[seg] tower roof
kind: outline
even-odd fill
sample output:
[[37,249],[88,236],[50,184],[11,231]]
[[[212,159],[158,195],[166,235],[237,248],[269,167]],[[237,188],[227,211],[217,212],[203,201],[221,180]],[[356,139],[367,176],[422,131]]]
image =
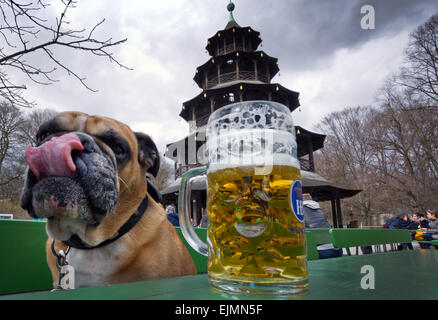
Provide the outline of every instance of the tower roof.
[[[272,100],[284,104],[289,108],[291,112],[300,106],[299,97],[299,93],[291,90],[277,83],[272,83],[268,84],[257,81],[253,81],[237,80],[209,89],[204,90],[193,98],[183,103],[183,108],[179,115],[188,122],[191,118],[192,111],[200,117],[200,114],[204,106],[202,102],[207,101],[207,105],[210,105],[209,97],[217,97],[232,92],[238,94],[238,92],[249,91],[257,92],[259,94],[268,94],[268,92],[272,92]],[[267,100],[265,99],[257,98],[252,100]],[[207,110],[211,110],[209,106]]]
[[216,56],[222,53],[217,52],[217,47],[223,46],[224,39],[228,39],[232,42],[233,36],[240,37],[246,37],[246,41],[247,47],[244,51],[255,51],[259,45],[262,41],[259,32],[254,30],[250,26],[246,27],[239,27],[235,21],[230,21],[227,25],[226,29],[222,30],[216,32],[216,34],[209,38],[207,45],[205,48],[210,56]]
[[227,30],[233,28],[240,28],[240,27],[235,20],[230,20],[225,27],[224,30]]
[[[250,60],[257,59],[262,60],[266,62],[266,66],[269,70],[270,78],[264,81],[269,82],[279,71],[278,63],[278,59],[270,56],[263,51],[259,51],[249,52],[241,51],[237,53],[232,51],[226,54],[219,56],[210,59],[202,65],[197,67],[195,76],[194,76],[193,80],[197,83],[199,87],[202,87],[202,83],[204,79],[204,74],[213,68],[216,68],[215,64],[220,64],[226,61],[233,63],[234,59],[238,58],[242,59],[243,58],[252,59]],[[214,80],[211,77],[210,80]],[[236,58],[236,53],[238,56]]]

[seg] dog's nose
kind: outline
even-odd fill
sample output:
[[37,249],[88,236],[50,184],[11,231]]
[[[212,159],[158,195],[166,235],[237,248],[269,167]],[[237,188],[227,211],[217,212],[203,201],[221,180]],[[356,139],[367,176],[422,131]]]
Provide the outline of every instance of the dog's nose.
[[78,136],[72,133],[68,133],[61,136],[51,138],[51,139],[38,147],[34,147],[28,146],[26,150],[26,160],[30,169],[34,174],[38,180],[50,176],[71,176],[77,170],[72,158],[71,153],[74,150],[83,150],[84,148]]

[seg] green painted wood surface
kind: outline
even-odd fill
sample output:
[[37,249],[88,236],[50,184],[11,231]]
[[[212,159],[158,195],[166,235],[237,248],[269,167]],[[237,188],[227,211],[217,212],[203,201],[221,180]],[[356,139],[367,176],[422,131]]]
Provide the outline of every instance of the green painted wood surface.
[[306,233],[308,231],[312,233],[315,240],[316,245],[331,243],[332,241],[329,231],[331,229],[325,228],[316,228],[312,229],[306,229]]
[[[47,290],[52,288],[52,281],[50,271],[47,265],[46,259],[45,244],[48,237],[45,230],[45,221],[19,220],[0,220],[0,295],[23,292]],[[190,253],[195,263],[198,273],[203,273],[207,272],[207,257],[201,255],[191,248],[183,238],[184,243],[188,248]],[[196,228],[195,231],[202,240],[206,240],[206,228]],[[176,227],[178,234],[182,236],[180,228]]]
[[[51,290],[51,278],[49,270],[46,263],[45,250],[45,244],[47,237],[45,230],[45,223],[41,222],[22,220],[0,220],[0,294],[8,294],[22,292]],[[407,232],[409,238],[402,234],[404,230],[371,230],[355,229],[362,233],[356,241],[353,233],[349,233],[348,239],[349,243],[335,242],[339,245],[369,245],[377,243],[391,243],[386,240],[382,236],[369,240],[370,235],[375,237],[377,233],[369,231],[382,231],[386,233],[391,233],[390,241],[403,242],[409,242],[410,238],[409,232]],[[313,266],[314,273],[319,264],[314,264],[317,258],[316,243],[313,230],[306,230],[307,244],[309,267]],[[183,241],[188,248],[195,262],[198,272],[202,274],[207,271],[207,257],[201,255],[192,249],[183,238]],[[196,228],[195,230],[200,238],[205,241],[208,231],[204,228]],[[335,229],[331,231],[331,235],[344,231],[351,231],[351,229]],[[126,284],[127,291],[125,292],[129,297],[130,284]],[[338,259],[324,259],[329,267],[333,262],[327,262],[327,260],[340,260]],[[172,293],[171,297],[177,297],[179,293]],[[177,226],[176,230],[181,236],[181,231]],[[373,243],[367,242],[363,243],[363,238]],[[420,250],[423,251],[431,251],[438,252],[435,250]],[[192,283],[184,285],[192,287]],[[368,232],[365,237],[363,231]],[[319,277],[318,272],[314,276]],[[312,233],[309,237],[309,231]],[[342,259],[351,257],[343,257]]]
[[19,292],[24,292],[38,290],[44,290],[52,288],[52,284],[51,275],[46,261],[45,244],[48,237],[45,231],[45,222],[26,220],[0,220],[0,294],[5,294]]
[[438,240],[432,240],[430,241],[412,241],[415,242],[429,244],[431,245],[438,246]]
[[[175,227],[175,228],[182,240],[184,244],[188,249],[188,250],[191,255],[197,269],[198,274],[199,273],[206,273],[207,271],[207,263],[208,259],[207,256],[202,255],[192,248],[187,242],[184,237],[180,228],[181,227]],[[207,229],[205,228],[194,228],[195,231],[198,236],[202,241],[206,242],[207,234]]]
[[362,246],[368,246],[380,244],[403,243],[410,243],[412,239],[409,231],[405,229],[356,229],[353,228],[349,229],[330,229],[329,231],[332,241],[334,247],[338,248],[342,248]]
[[[50,289],[52,285],[50,272],[46,263],[45,244],[47,237],[45,230],[45,222],[25,220],[0,220],[0,262],[0,294],[6,294],[31,291],[38,291]],[[207,257],[196,252],[186,241],[183,236],[180,228],[176,226],[176,230],[182,239],[193,259],[198,273],[207,273]],[[311,240],[308,244],[309,259],[318,259],[315,243]],[[207,228],[195,228],[195,231],[201,240],[206,241],[207,233]]]
[[[291,299],[328,300],[373,300],[386,299],[393,300],[438,299],[438,274],[437,270],[438,262],[438,250],[414,250],[412,251],[389,252],[371,255],[349,256],[333,259],[312,260],[308,262],[309,278],[309,291],[307,295]],[[195,276],[191,276],[97,287],[83,288],[67,291],[32,293],[16,295],[1,296],[0,299],[42,299],[46,300],[93,299],[118,299],[173,300],[210,300],[237,299],[263,299],[263,297],[235,296],[217,292],[209,287],[207,274],[200,274]],[[362,290],[361,281],[365,274],[361,272],[364,265],[373,266],[375,273],[375,289]]]
[[315,241],[313,234],[309,231],[306,230],[305,234],[306,236],[307,256],[307,260],[309,261],[319,259],[319,255]]

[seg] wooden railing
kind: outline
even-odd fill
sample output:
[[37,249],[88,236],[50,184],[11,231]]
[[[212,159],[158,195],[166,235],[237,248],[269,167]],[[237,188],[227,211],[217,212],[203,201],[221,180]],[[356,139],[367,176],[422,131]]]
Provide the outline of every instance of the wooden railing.
[[225,83],[238,80],[258,80],[262,82],[267,83],[269,82],[268,77],[264,74],[257,72],[257,73],[253,71],[241,71],[238,73],[234,71],[235,72],[225,73],[220,75],[220,77],[215,77],[211,79],[209,79],[207,85],[207,89],[211,88],[219,84]]
[[217,48],[216,55],[223,55],[236,51],[249,51],[243,49],[243,45],[241,44],[236,44],[236,47],[234,47],[234,44],[229,44],[224,47]]
[[206,115],[205,115],[196,119],[196,127],[199,128],[207,124],[208,120],[210,116],[210,114]]

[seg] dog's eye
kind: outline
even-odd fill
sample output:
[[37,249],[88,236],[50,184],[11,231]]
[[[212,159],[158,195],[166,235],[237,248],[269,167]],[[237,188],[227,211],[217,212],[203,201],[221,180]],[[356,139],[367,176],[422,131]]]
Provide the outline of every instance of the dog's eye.
[[124,148],[119,145],[113,145],[112,148],[113,152],[117,155],[121,155],[124,154]]
[[95,137],[107,145],[111,149],[115,156],[118,164],[124,163],[126,161],[130,159],[131,155],[131,151],[128,142],[123,138],[116,132],[111,130]]

